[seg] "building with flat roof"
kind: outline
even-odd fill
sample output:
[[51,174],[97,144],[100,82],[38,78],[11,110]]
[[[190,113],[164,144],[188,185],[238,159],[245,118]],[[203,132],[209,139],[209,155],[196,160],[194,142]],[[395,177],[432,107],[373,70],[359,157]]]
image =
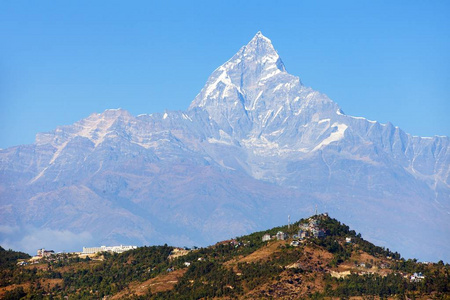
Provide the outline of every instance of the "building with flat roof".
[[113,246],[87,247],[83,247],[83,254],[93,254],[101,252],[107,252],[120,253],[137,248],[137,246],[127,246],[122,245],[118,246]]
[[37,252],[37,256],[40,257],[50,257],[50,256],[55,254],[56,253],[52,250],[45,250],[43,247],[42,249],[38,249]]

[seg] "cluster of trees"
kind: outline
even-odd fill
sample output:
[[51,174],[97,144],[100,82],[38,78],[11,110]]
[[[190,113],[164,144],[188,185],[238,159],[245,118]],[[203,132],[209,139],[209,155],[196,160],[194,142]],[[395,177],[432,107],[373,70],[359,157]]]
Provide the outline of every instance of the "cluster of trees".
[[[335,219],[327,217],[321,217],[319,220],[319,227],[324,229],[326,232],[326,237],[323,239],[315,239],[316,244],[325,247],[330,252],[334,254],[334,258],[332,264],[336,266],[349,258],[353,250],[353,245],[357,245],[359,249],[367,253],[376,257],[382,257],[386,258],[389,257],[395,260],[399,260],[401,257],[399,253],[393,252],[386,248],[377,246],[363,239],[359,233],[357,234],[354,230],[350,230],[349,226],[342,223]],[[350,237],[352,241],[352,245],[342,245],[342,242],[345,237]]]
[[26,296],[27,296],[27,294],[22,287],[18,287],[18,288],[6,292],[2,299],[7,300],[15,300],[20,299]]
[[[374,274],[361,275],[353,274],[343,279],[331,279],[326,280],[327,284],[324,294],[327,296],[340,297],[344,297],[368,295],[383,297],[394,295],[404,295],[406,288],[406,281],[400,274],[390,274],[384,277]],[[337,288],[331,289],[331,288],[330,282],[337,284]]]
[[94,295],[99,298],[116,293],[127,287],[130,282],[135,281],[144,281],[166,271],[170,264],[167,258],[172,251],[174,247],[165,246],[141,247],[135,250],[129,251],[119,254],[104,253],[104,261],[88,264],[87,267],[78,269],[71,272],[64,272],[62,275],[63,281],[62,290],[71,294],[83,291],[90,296]]
[[245,284],[248,289],[251,290],[258,286],[267,282],[270,280],[277,279],[279,275],[284,269],[272,261],[257,263],[239,264],[238,267],[242,274],[241,279]]
[[[251,290],[260,285],[270,281],[279,279],[280,274],[285,270],[285,266],[298,261],[303,254],[301,248],[291,247],[284,245],[275,252],[265,261],[237,264],[237,274],[229,268],[224,268],[222,263],[228,261],[234,257],[247,252],[251,249],[255,250],[256,245],[262,246],[261,239],[249,236],[241,238],[246,244],[238,247],[228,244],[223,244],[193,252],[186,256],[182,257],[182,261],[194,261],[182,278],[172,291],[159,293],[152,296],[152,299],[192,299],[222,297],[236,297],[243,294],[244,290]],[[206,261],[194,262],[196,257],[202,257]]]
[[232,297],[242,292],[239,278],[233,271],[226,268],[222,265],[216,262],[206,261],[201,261],[191,265],[185,274],[175,286],[173,290],[167,292],[159,293],[152,295],[152,299],[195,299],[221,297]]
[[6,250],[0,246],[0,269],[2,269],[14,267],[19,259],[27,259],[32,258],[28,254],[21,252],[10,250],[12,249]]
[[[27,270],[21,271],[17,266],[18,260],[23,259],[28,259],[32,257],[26,253],[10,250],[12,249],[6,250],[0,246],[0,287],[4,287],[13,284],[19,284],[23,282],[28,282],[34,280],[38,277],[36,269],[32,270]],[[14,295],[14,293],[21,294],[23,293],[23,289],[12,292],[9,294]]]
[[[41,297],[45,296],[49,298],[70,295],[75,298],[97,299],[107,295],[112,295],[127,287],[131,281],[144,281],[165,272],[171,263],[167,259],[174,247],[163,246],[143,247],[120,254],[103,253],[104,261],[92,261],[88,258],[83,260],[77,257],[68,256],[64,259],[55,259],[40,264],[38,268],[34,266],[16,266],[9,268],[2,267],[0,273],[0,282],[2,286],[27,283],[31,286],[27,294],[31,297]],[[61,279],[61,284],[57,284],[51,288],[41,286],[41,281],[45,279]],[[10,292],[11,296],[21,294],[24,289],[20,287]]]
[[382,276],[375,274],[370,274],[362,275],[352,274],[348,277],[339,279],[333,278],[329,275],[325,275],[326,288],[324,292],[320,296],[327,297],[336,297],[345,298],[353,296],[362,296],[367,295],[378,296],[382,298],[388,297],[394,295],[401,296],[401,298],[413,298],[418,295],[429,295],[434,294],[437,300],[440,297],[448,297],[450,290],[449,266],[437,266],[435,265],[430,267],[426,273],[425,278],[419,282],[412,282],[398,273],[391,273],[386,276]]

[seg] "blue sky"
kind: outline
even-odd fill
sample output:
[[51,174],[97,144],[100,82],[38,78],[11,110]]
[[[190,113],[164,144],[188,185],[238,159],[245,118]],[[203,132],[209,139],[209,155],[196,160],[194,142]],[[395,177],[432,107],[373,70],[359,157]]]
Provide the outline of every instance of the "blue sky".
[[346,114],[365,117],[385,123],[389,121],[409,133],[423,136],[450,135],[450,1],[291,1],[140,1],[36,1],[4,0],[0,4],[0,148],[32,143],[37,132],[50,131],[60,125],[71,124],[93,113],[120,107],[136,114],[186,109],[214,69],[226,61],[259,31],[270,38],[284,62],[289,73],[299,76],[304,84],[322,92],[338,103]]

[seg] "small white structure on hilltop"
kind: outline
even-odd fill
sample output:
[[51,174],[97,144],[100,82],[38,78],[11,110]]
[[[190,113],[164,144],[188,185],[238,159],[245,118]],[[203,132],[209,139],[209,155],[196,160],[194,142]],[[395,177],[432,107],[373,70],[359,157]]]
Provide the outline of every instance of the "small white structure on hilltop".
[[122,245],[118,246],[114,246],[106,247],[108,246],[94,247],[83,247],[83,254],[93,254],[101,252],[109,252],[120,253],[137,248],[137,246],[127,246]]
[[262,237],[262,241],[265,242],[266,241],[270,241],[271,239],[271,238],[270,234],[266,234]]
[[281,231],[279,231],[276,236],[277,238],[277,240],[286,240],[288,238],[287,234]]
[[410,277],[410,281],[413,282],[418,282],[422,281],[425,277],[420,271],[419,273],[415,273]]

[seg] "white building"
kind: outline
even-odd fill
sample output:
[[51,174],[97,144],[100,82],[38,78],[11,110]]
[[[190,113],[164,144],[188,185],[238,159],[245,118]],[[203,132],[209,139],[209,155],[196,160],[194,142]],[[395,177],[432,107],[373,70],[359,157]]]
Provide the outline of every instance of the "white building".
[[265,242],[271,240],[271,238],[270,234],[265,234],[264,236],[263,234],[262,241]]
[[50,257],[50,256],[55,254],[53,250],[45,250],[43,247],[42,249],[38,249],[37,252],[37,256],[40,257]]
[[122,245],[118,246],[114,246],[106,247],[108,246],[94,247],[83,247],[83,254],[93,254],[101,252],[109,252],[120,253],[137,248],[137,246],[127,246]]
[[279,231],[276,236],[277,238],[277,240],[283,240],[287,239],[287,234],[281,231]]
[[294,247],[296,247],[300,245],[300,242],[299,241],[295,241],[295,240],[291,242],[290,245]]
[[419,282],[425,278],[425,277],[420,271],[419,273],[415,273],[410,277],[410,281],[413,282]]

